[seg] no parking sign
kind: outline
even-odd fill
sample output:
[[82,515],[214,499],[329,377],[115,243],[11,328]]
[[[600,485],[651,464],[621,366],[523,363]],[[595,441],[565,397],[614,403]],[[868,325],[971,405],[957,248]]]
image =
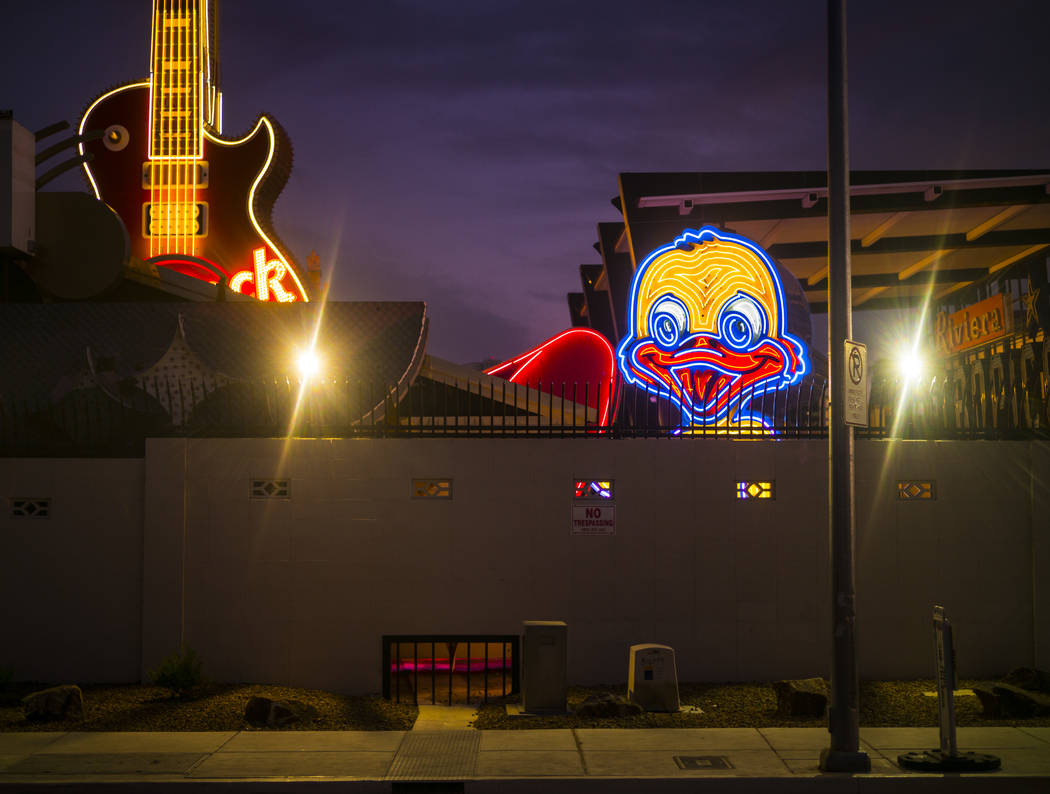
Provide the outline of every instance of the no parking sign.
[[848,425],[864,427],[869,426],[868,411],[868,390],[867,385],[868,377],[866,344],[845,340],[844,422]]

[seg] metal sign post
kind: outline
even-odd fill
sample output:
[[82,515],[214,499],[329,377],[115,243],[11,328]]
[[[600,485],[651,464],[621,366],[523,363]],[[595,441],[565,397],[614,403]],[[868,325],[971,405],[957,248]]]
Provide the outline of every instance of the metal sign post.
[[954,690],[958,688],[958,681],[952,627],[942,606],[936,604],[933,609],[940,736],[940,749],[905,753],[898,756],[900,767],[924,771],[990,771],[1000,768],[1001,762],[997,756],[973,752],[959,753],[957,749],[954,704]]
[[857,676],[855,627],[853,457],[853,427],[846,422],[845,398],[846,360],[836,353],[852,335],[849,209],[850,198],[848,145],[845,0],[827,0],[828,59],[828,320],[831,405],[829,419],[829,545],[832,610],[831,641],[832,658],[829,715],[830,746],[821,750],[820,769],[829,772],[869,772],[871,767],[869,756],[859,748],[859,688]]

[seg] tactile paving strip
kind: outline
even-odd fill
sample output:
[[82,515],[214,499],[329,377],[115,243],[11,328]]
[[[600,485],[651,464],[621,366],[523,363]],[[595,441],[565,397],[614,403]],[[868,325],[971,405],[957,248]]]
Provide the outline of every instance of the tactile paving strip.
[[462,780],[473,776],[480,743],[480,732],[473,730],[444,730],[440,731],[412,731],[406,735],[394,759],[387,778],[405,780]]

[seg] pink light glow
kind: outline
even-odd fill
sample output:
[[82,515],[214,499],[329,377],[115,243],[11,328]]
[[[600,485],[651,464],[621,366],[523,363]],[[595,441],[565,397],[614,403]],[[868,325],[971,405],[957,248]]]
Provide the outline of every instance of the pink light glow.
[[[416,660],[398,660],[391,664],[391,672],[428,672],[433,671],[449,672],[449,658],[420,658]],[[484,672],[486,668],[486,662],[484,658],[466,660],[456,658],[454,662],[453,673],[466,672]],[[512,668],[510,660],[490,658],[487,663],[487,670],[508,670]]]

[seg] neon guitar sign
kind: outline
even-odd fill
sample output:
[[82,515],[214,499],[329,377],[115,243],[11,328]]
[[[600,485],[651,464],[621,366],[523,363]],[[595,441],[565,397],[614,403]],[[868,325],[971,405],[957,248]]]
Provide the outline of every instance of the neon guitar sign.
[[125,85],[103,94],[87,108],[78,131],[104,130],[103,138],[80,144],[80,153],[93,155],[83,169],[97,197],[113,207],[128,229],[133,255],[159,267],[165,267],[213,283],[226,280],[232,289],[264,300],[285,302],[309,300],[299,272],[271,225],[272,207],[291,170],[291,144],[278,123],[262,114],[248,134],[237,140],[221,138],[222,98],[219,90],[215,16],[217,0],[153,0],[150,79]]

